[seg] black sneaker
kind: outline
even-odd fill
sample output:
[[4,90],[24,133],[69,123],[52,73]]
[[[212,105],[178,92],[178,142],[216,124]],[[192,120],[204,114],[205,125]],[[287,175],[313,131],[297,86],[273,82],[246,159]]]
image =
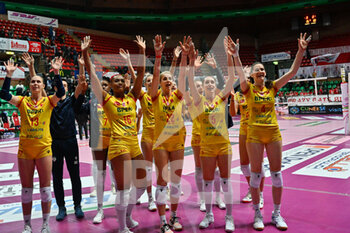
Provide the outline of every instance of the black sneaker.
[[65,220],[63,219],[67,216],[66,209],[63,205],[63,207],[59,207],[59,211],[56,217],[57,222],[58,221],[60,221]]
[[81,208],[81,206],[76,206],[75,208],[74,206],[75,212],[75,214],[76,218],[80,219],[84,218],[84,214]]
[[170,229],[170,225],[166,224],[165,224],[161,227],[160,231],[161,229],[161,233],[172,233],[174,232]]

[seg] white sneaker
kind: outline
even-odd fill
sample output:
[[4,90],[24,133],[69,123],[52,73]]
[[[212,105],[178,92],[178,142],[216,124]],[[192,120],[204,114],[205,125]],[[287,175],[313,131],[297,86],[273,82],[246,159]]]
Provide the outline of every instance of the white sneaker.
[[32,233],[32,229],[30,225],[24,225],[24,231],[23,229],[22,233]]
[[165,205],[165,210],[168,211],[169,211],[170,208],[168,204]]
[[242,202],[244,203],[248,203],[252,202],[252,199],[250,191],[248,189],[248,193],[243,197]]
[[130,228],[126,228],[122,230],[117,231],[119,232],[117,233],[134,233],[128,229]]
[[174,232],[170,229],[170,225],[166,224],[165,223],[162,227],[161,225],[160,232],[163,233],[172,233]]
[[140,205],[141,203],[140,197],[136,202],[136,205]]
[[213,213],[206,213],[206,214],[202,221],[200,222],[199,227],[200,229],[204,229],[208,228],[210,224],[214,222],[214,218]]
[[264,194],[260,193],[260,198],[259,207],[261,210],[264,206],[264,200],[263,195]]
[[278,229],[281,230],[287,230],[288,228],[288,227],[284,219],[280,214],[278,211],[278,213],[274,213],[273,211],[272,216],[272,220],[271,220],[273,224],[275,224]]
[[95,224],[97,224],[101,223],[104,218],[104,216],[103,209],[99,209],[97,213],[93,220],[94,225]]
[[42,226],[41,231],[41,233],[50,233],[50,229],[48,224],[46,223],[45,222]]
[[226,205],[225,204],[221,199],[220,195],[219,194],[216,196],[215,203],[219,208],[220,209],[226,209]]
[[205,202],[204,200],[200,200],[200,211],[205,212],[206,211],[206,207]]
[[254,219],[254,223],[253,226],[255,230],[262,231],[264,228],[263,218],[261,214],[260,210],[256,210],[255,213]]
[[113,183],[112,183],[111,187],[111,191],[113,195],[116,195],[116,189]]
[[129,229],[131,229],[136,228],[139,224],[138,222],[132,219],[132,216],[126,216],[126,224]]
[[96,197],[97,193],[96,194],[96,189],[94,188],[90,194],[90,197]]
[[148,203],[148,210],[152,212],[156,211],[157,209],[157,207],[155,203],[154,202],[153,198],[151,198]]
[[226,214],[225,219],[225,231],[228,232],[233,232],[235,230],[234,221],[232,216],[227,216]]
[[169,221],[170,228],[171,226],[173,230],[176,231],[180,231],[184,228],[183,227],[179,221],[179,217],[173,216],[172,216]]

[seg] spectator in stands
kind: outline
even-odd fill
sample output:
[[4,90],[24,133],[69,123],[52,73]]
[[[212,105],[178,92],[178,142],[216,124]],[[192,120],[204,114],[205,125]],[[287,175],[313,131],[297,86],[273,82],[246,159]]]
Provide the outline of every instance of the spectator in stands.
[[22,84],[22,80],[19,80],[19,81],[15,88],[16,90],[16,95],[22,96],[24,92],[24,85]]
[[78,53],[75,46],[74,48],[73,46],[72,52],[72,56],[74,65],[78,65]]
[[42,31],[41,29],[41,26],[37,26],[37,36],[40,40],[43,36]]
[[50,26],[49,29],[49,37],[51,41],[55,41],[55,35],[56,33],[52,26]]
[[10,31],[8,31],[8,36],[9,38],[13,38],[14,32],[12,27]]
[[5,37],[4,25],[0,30],[0,37]]

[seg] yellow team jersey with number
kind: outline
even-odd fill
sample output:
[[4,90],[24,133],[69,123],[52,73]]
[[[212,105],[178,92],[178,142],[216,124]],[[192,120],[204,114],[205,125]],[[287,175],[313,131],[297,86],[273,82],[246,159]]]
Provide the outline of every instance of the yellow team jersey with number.
[[248,125],[249,115],[249,113],[247,101],[245,97],[242,93],[238,92],[237,92],[234,97],[236,102],[238,103],[240,111],[241,116],[240,125],[242,126]]
[[174,144],[183,143],[183,132],[179,130],[181,130],[184,126],[182,114],[182,105],[181,100],[183,99],[179,97],[179,91],[175,90],[168,98],[162,94],[161,90],[158,90],[157,96],[152,99],[153,103],[153,108],[155,119],[155,129],[154,133],[155,147],[163,143],[176,143]]
[[225,110],[226,104],[223,97],[221,92],[216,96],[212,102],[208,101],[204,96],[199,97],[201,98],[197,105],[200,112],[199,118],[201,127],[200,126],[201,138],[201,145],[225,143],[230,143],[229,140],[228,131],[225,118],[226,116]]
[[107,116],[104,111],[103,107],[99,104],[97,106],[97,114],[99,119],[100,127],[100,135],[104,137],[110,137],[111,135],[111,129],[109,121]]
[[277,92],[276,86],[274,81],[273,83],[273,87],[268,90],[265,86],[261,89],[253,84],[248,83],[249,88],[244,94],[246,98],[249,108],[249,115],[248,126],[278,126],[277,118],[275,111],[275,96]]
[[36,104],[32,101],[31,97],[24,97],[20,96],[17,98],[21,98],[20,102],[17,106],[19,109],[21,117],[20,141],[26,145],[45,146],[51,146],[52,140],[50,132],[50,124],[51,114],[54,107],[51,100],[52,96],[46,97],[42,97]]
[[142,90],[140,98],[139,98],[143,115],[143,129],[151,128],[153,129],[155,125],[155,121],[154,116],[152,105],[152,100],[148,93]]
[[111,131],[111,137],[121,139],[125,138],[134,140],[136,138],[137,141],[136,111],[136,101],[132,93],[130,92],[123,97],[125,98],[117,98],[107,93],[107,94],[103,102],[103,109],[108,119],[110,125]]
[[200,125],[198,109],[196,108],[194,104],[193,99],[191,99],[191,102],[187,104],[189,112],[189,113],[191,117],[192,121],[192,136],[194,135],[198,136],[196,135],[200,136],[200,130],[201,126]]

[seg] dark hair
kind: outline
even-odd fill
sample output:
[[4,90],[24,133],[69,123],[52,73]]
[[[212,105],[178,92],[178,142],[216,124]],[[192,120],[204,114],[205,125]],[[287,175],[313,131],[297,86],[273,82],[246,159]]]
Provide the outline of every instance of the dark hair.
[[109,84],[111,81],[111,79],[109,77],[105,76],[103,76],[102,79],[102,81],[107,81]]

